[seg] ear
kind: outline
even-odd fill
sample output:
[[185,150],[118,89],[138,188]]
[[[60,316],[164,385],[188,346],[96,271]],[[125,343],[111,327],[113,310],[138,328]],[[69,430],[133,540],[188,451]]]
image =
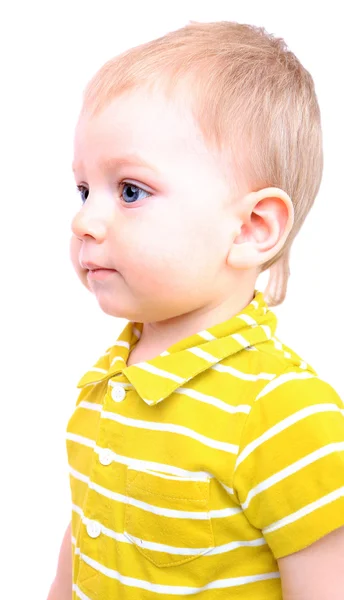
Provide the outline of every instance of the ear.
[[240,199],[237,204],[237,214],[241,227],[240,232],[236,237],[233,242],[228,255],[227,263],[235,269],[246,269],[258,267],[271,259],[278,253],[285,243],[294,222],[294,208],[290,197],[282,190],[278,188],[267,188],[251,193]]

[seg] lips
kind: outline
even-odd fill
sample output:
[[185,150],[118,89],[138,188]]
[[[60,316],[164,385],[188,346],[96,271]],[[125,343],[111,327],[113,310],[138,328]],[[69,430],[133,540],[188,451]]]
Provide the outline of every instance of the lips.
[[86,261],[87,262],[83,261],[80,263],[82,268],[89,271],[108,270],[114,271],[115,269],[110,268],[90,262]]

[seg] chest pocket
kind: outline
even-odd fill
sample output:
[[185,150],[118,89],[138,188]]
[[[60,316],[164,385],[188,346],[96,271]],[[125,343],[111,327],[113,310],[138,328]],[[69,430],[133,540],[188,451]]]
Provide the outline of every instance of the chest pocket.
[[125,509],[125,530],[124,535],[136,546],[137,550],[156,566],[163,567],[178,565],[191,561],[204,554],[214,547],[213,535],[209,512],[209,497],[210,479],[197,480],[170,476],[149,471],[139,472],[128,468],[126,485],[127,503]]

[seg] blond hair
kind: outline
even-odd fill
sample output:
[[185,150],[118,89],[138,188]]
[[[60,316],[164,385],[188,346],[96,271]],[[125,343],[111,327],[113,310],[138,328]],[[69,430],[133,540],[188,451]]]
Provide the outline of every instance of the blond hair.
[[294,225],[282,250],[271,260],[260,267],[262,272],[270,268],[269,281],[265,294],[269,304],[274,307],[285,299],[289,274],[289,261],[291,245],[312,206],[320,186],[323,164],[320,112],[311,75],[287,47],[284,41],[255,26],[222,21],[211,23],[191,22],[184,27],[129,50],[107,62],[90,81],[85,91],[83,109],[94,114],[100,111],[113,99],[124,92],[144,86],[150,88],[158,86],[164,90],[167,98],[172,100],[185,93],[207,145],[217,152],[225,169],[251,191],[273,186],[281,188],[292,198],[295,214]]

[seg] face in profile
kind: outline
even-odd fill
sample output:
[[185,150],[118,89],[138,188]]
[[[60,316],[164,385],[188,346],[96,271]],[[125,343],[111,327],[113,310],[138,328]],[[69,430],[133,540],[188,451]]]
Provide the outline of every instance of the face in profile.
[[[72,260],[80,278],[95,295],[101,308],[110,315],[141,321],[164,320],[199,309],[213,302],[221,292],[226,264],[231,223],[228,207],[228,186],[214,157],[205,145],[188,107],[177,107],[157,92],[145,92],[141,90],[118,97],[99,114],[93,117],[82,115],[76,128],[74,166],[75,179],[80,191],[80,208],[72,223],[73,238],[71,245]],[[93,266],[104,267],[98,272]]]

